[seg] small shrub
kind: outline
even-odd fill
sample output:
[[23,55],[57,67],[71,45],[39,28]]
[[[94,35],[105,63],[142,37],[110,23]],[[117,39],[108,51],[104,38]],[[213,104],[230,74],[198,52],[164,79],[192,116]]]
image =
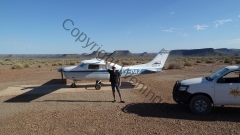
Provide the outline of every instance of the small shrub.
[[240,60],[235,60],[236,65],[237,64],[240,64]]
[[64,64],[61,62],[59,62],[58,65],[61,66]]
[[5,61],[11,61],[11,59],[5,59]]
[[124,61],[123,60],[122,65],[130,65],[132,63],[128,61]]
[[196,63],[201,63],[203,61],[197,60]]
[[181,69],[182,67],[183,66],[179,63],[171,63],[170,65],[169,63],[168,69]]
[[15,69],[22,69],[23,67],[23,65],[18,63],[11,66],[13,67],[10,68]]
[[70,62],[69,66],[70,65],[75,65],[75,62]]
[[58,64],[54,63],[53,62],[52,66],[58,66]]
[[213,60],[207,60],[206,63],[208,64],[215,63],[215,61]]
[[226,59],[225,58],[224,63],[230,63],[230,60],[228,59]]
[[70,62],[68,61],[65,62],[66,65],[70,65]]
[[38,64],[38,68],[41,68],[43,66],[39,65]]
[[29,64],[24,64],[24,68],[29,68],[30,67]]
[[188,67],[192,66],[192,63],[190,62],[186,62],[185,61],[184,66],[190,66]]

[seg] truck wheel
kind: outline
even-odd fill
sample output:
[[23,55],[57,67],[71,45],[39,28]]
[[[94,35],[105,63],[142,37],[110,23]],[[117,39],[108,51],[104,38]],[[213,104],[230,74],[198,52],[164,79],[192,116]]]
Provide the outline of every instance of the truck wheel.
[[209,113],[211,111],[212,107],[212,106],[211,102],[209,98],[203,95],[196,95],[198,96],[194,96],[191,100],[190,103],[190,107],[191,111],[195,114],[201,115],[205,115]]

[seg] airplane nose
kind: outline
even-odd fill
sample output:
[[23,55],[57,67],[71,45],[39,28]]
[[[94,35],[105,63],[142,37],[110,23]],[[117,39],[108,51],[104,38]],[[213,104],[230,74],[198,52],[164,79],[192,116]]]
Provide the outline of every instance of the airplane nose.
[[58,69],[58,72],[61,72],[61,77],[63,81],[63,68],[62,67]]
[[63,68],[59,68],[58,71],[58,72],[62,72],[63,70]]

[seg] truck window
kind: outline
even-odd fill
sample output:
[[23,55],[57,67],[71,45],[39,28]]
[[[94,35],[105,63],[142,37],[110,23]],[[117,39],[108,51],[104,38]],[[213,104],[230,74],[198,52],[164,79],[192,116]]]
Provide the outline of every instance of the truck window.
[[240,76],[240,71],[238,70],[234,70],[236,71],[232,71],[225,75],[221,78],[223,81],[222,83],[240,83],[240,78],[239,74]]
[[224,68],[221,69],[209,76],[210,79],[213,80],[219,77],[228,71],[230,69]]

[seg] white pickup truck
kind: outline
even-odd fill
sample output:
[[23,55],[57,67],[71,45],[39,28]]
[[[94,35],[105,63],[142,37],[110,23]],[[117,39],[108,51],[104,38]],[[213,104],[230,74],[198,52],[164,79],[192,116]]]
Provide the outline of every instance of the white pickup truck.
[[191,110],[194,114],[208,114],[211,110],[213,105],[240,105],[240,66],[228,66],[221,69],[209,76],[205,77],[188,79],[186,80],[177,81],[174,86],[173,91],[173,98],[176,103],[183,103],[189,105],[189,106]]

